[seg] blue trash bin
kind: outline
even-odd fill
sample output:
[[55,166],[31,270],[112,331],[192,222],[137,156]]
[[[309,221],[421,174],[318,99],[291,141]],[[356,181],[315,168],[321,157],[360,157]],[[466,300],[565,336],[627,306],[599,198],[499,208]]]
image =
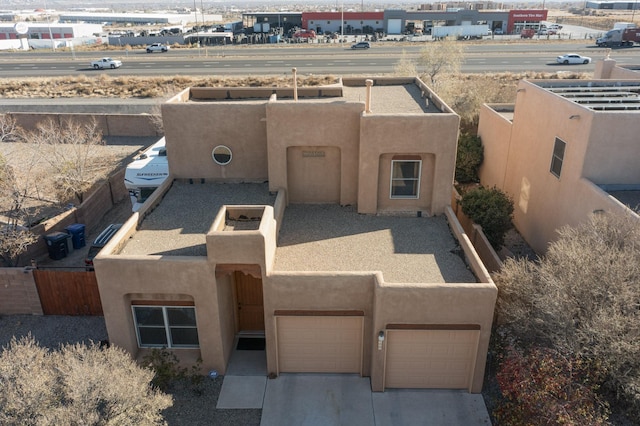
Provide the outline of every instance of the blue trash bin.
[[49,257],[54,260],[59,260],[67,256],[67,240],[68,234],[64,232],[55,232],[44,236],[48,249],[49,253]]
[[66,227],[65,229],[71,236],[74,249],[78,249],[86,245],[85,236],[85,224],[73,224]]

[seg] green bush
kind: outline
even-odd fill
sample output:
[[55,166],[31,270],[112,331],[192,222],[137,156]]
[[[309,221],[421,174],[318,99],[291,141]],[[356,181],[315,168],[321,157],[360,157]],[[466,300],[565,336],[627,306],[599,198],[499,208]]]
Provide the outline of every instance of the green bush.
[[490,189],[482,187],[478,187],[463,194],[461,201],[462,211],[478,225],[480,225],[490,244],[497,250],[503,246],[506,232],[512,228],[513,201],[504,193],[495,187]]
[[458,142],[456,163],[455,176],[456,181],[460,183],[479,182],[478,173],[479,168],[483,161],[483,148],[480,137],[465,133],[460,135]]

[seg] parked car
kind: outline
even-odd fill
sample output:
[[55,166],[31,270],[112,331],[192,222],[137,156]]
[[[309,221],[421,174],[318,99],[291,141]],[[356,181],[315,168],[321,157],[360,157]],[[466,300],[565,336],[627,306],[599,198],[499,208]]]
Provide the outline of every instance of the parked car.
[[151,44],[146,47],[146,51],[147,53],[160,52],[167,52],[170,48],[169,46],[161,43],[155,43]]
[[591,63],[591,58],[589,57],[573,53],[567,53],[569,54],[562,55],[557,57],[556,62],[560,64],[587,64]]
[[122,66],[122,62],[119,60],[117,60],[107,57],[103,58],[99,59],[101,60],[92,61],[90,65],[95,69],[100,69],[109,68],[113,69],[118,68]]
[[521,35],[520,33],[521,38],[534,38],[532,37],[536,34],[536,30],[531,28],[521,29]]
[[538,35],[553,35],[557,34],[557,30],[550,28],[543,28],[538,31]]
[[502,28],[496,28],[493,32],[494,35],[503,35],[503,31]]
[[104,246],[106,245],[113,236],[122,226],[122,224],[111,224],[103,230],[94,241],[89,249],[85,262],[87,269],[92,270],[93,268],[93,260]]
[[367,49],[371,47],[369,42],[365,41],[361,41],[351,46],[351,49]]

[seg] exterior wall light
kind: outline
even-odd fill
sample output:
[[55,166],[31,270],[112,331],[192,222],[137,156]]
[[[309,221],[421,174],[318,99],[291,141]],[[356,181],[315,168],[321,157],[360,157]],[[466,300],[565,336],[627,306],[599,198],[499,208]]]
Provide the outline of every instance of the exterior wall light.
[[378,350],[382,350],[383,344],[385,338],[385,334],[383,330],[381,330],[378,335]]

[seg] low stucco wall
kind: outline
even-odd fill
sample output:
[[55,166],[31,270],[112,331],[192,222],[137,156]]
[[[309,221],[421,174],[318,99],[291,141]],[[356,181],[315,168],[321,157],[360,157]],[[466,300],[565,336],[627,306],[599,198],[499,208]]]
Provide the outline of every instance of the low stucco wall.
[[37,289],[31,269],[27,268],[0,268],[0,315],[8,315],[25,314],[42,315],[43,313]]
[[144,114],[82,114],[78,113],[74,114],[60,113],[28,113],[14,112],[6,114],[15,119],[17,125],[28,131],[35,130],[39,124],[51,121],[57,125],[62,126],[70,120],[76,123],[90,124],[95,120],[96,123],[103,136],[127,136],[136,137],[157,136],[161,135],[153,122],[150,115]]
[[483,104],[480,110],[477,135],[481,138],[484,160],[480,167],[478,175],[484,187],[491,187],[495,186],[500,189],[504,189],[504,182],[509,152],[512,125],[511,121],[506,118],[497,110],[501,105],[491,105]]

